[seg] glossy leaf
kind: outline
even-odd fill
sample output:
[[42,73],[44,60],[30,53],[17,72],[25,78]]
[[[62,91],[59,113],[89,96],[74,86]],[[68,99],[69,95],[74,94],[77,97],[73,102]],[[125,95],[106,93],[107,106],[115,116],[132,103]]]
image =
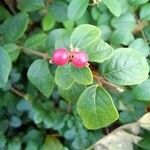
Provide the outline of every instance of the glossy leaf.
[[107,59],[108,59],[112,56],[113,52],[113,51],[112,47],[108,44],[102,41],[100,41],[95,49],[94,49],[88,53],[89,55],[89,60],[92,62],[96,62],[100,63],[106,60]]
[[13,17],[9,18],[2,24],[1,28],[3,37],[5,42],[15,42],[17,40],[21,37],[22,37],[27,27],[29,21],[28,14],[23,12],[21,13],[20,13],[16,15]]
[[45,43],[47,36],[45,33],[41,32],[42,33],[37,33],[29,37],[28,38],[25,42],[24,45],[25,47],[35,49],[41,49],[45,48]]
[[60,96],[64,98],[65,101],[66,99],[66,101],[74,103],[77,102],[78,99],[84,90],[85,88],[85,86],[78,83],[74,82],[69,89],[65,90],[64,90],[60,88],[59,87],[59,92]]
[[121,15],[121,6],[118,0],[103,0],[101,1],[105,3],[105,4],[114,15],[118,17],[119,16]]
[[55,20],[59,22],[63,22],[67,20],[68,19],[67,16],[67,8],[68,8],[67,4],[63,1],[56,0],[54,1],[53,2],[50,6],[49,4],[49,12],[52,13],[53,17],[54,15]]
[[94,45],[99,41],[100,37],[100,29],[92,25],[84,24],[85,25],[81,25],[76,28],[73,32],[70,39],[71,45],[72,46],[75,48],[78,48],[82,50],[87,50],[85,51],[91,50],[90,47]]
[[137,99],[143,101],[150,101],[150,91],[149,93],[150,89],[150,79],[147,80],[142,83],[143,84],[138,85],[133,89],[133,93],[135,94]]
[[120,85],[130,85],[139,84],[141,83],[148,78],[149,67],[147,62],[144,56],[139,52],[133,49],[129,48],[120,48],[116,50],[115,49],[113,56],[109,60],[104,63],[103,69],[104,77],[111,82]]
[[9,74],[11,70],[12,65],[10,56],[9,55],[5,50],[5,48],[4,50],[1,46],[0,48],[0,88],[3,88],[6,84],[8,80]]
[[53,90],[54,86],[53,78],[49,70],[48,64],[47,64],[46,60],[43,60],[39,59],[35,61],[31,64],[31,65],[28,71],[28,78],[33,85],[42,93],[47,97],[49,97],[51,94]]
[[87,6],[88,8],[89,0],[72,0],[69,5],[68,8],[68,18],[72,20],[76,20],[82,16],[86,10]]
[[55,81],[56,83],[60,88],[65,90],[71,87],[74,82],[74,80],[71,76],[71,70],[70,65],[64,65],[66,66],[61,67],[63,66],[57,67],[55,74]]
[[3,46],[4,48],[8,53],[12,61],[15,61],[17,58],[20,52],[20,48],[15,44],[11,43],[10,44],[6,44]]
[[45,15],[42,21],[42,27],[44,31],[47,31],[54,27],[55,23],[55,19],[51,13],[49,13]]
[[85,89],[85,90],[80,97],[77,103],[77,110],[82,119],[85,126],[89,129],[96,129],[108,126],[110,124],[118,119],[118,114],[116,109],[114,105],[111,97],[104,88],[100,87],[96,85],[92,85]]
[[18,8],[23,11],[31,12],[39,10],[43,8],[44,8],[44,0],[19,0],[18,3]]
[[74,80],[79,83],[84,85],[88,85],[93,83],[93,76],[91,71],[89,67],[80,68],[76,68],[72,66],[71,69],[71,75]]

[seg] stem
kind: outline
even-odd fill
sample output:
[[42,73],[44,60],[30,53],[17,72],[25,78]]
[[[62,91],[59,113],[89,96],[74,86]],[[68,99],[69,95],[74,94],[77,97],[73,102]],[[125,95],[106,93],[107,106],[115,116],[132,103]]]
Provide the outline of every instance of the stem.
[[20,46],[19,46],[21,51],[29,55],[31,54],[32,55],[39,56],[37,57],[42,57],[44,59],[50,59],[50,58],[47,53],[43,53],[41,52],[35,51],[31,49]]
[[135,34],[141,32],[143,37],[144,41],[147,42],[147,40],[143,30],[147,25],[149,25],[148,21],[140,21],[140,19],[138,19],[138,18],[135,14],[136,21],[137,19],[137,24],[133,30],[133,34],[134,32]]
[[12,93],[13,92],[17,95],[21,97],[26,98],[25,94],[19,91],[13,87],[11,89]]
[[71,103],[69,103],[67,109],[67,113],[70,113],[71,111]]
[[21,92],[17,89],[13,87],[12,86],[10,90],[14,93],[20,97],[21,97],[30,102],[31,102],[31,101],[26,94],[25,94]]
[[109,82],[104,79],[104,77],[100,76],[98,72],[94,71],[92,71],[93,75],[93,77],[97,82],[99,85],[108,87],[108,88],[117,90],[117,91],[122,92],[125,90],[121,88],[120,87]]

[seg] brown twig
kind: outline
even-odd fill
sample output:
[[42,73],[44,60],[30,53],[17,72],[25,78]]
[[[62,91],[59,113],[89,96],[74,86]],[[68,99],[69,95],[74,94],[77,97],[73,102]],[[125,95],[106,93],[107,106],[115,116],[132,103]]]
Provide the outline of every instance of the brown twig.
[[47,53],[44,53],[40,52],[27,48],[20,46],[19,46],[21,51],[29,55],[31,54],[32,55],[39,56],[37,57],[42,57],[44,59],[50,59],[50,58]]
[[12,86],[10,90],[18,96],[21,97],[30,102],[31,101],[27,96],[27,95],[17,89],[13,87]]
[[26,97],[25,94],[17,90],[16,88],[12,87],[11,90],[12,92],[21,97],[25,98]]
[[93,75],[93,77],[97,82],[99,85],[104,86],[117,91],[122,92],[124,91],[124,89],[107,81],[104,77],[100,76],[100,74],[98,72],[94,71],[92,71]]

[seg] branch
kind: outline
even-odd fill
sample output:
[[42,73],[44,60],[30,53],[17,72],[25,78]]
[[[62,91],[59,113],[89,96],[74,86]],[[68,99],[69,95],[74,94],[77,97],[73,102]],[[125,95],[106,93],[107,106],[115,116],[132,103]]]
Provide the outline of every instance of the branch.
[[99,85],[108,87],[108,88],[121,92],[125,91],[124,90],[124,89],[107,81],[106,81],[104,77],[100,76],[100,74],[98,72],[94,71],[92,71],[93,75],[93,77],[97,82]]
[[29,55],[36,55],[34,56],[42,57],[44,59],[50,59],[50,58],[47,53],[44,53],[40,52],[27,48],[20,46],[19,46],[21,51]]
[[14,93],[20,97],[24,98],[26,100],[30,101],[29,98],[26,96],[27,95],[21,92],[17,89],[13,87],[12,86],[10,90]]

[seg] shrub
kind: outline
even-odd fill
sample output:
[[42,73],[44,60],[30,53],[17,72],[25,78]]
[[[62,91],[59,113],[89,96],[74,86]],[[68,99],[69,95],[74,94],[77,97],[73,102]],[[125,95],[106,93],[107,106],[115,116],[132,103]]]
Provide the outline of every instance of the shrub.
[[23,149],[28,150],[46,150],[50,149],[54,150],[71,149],[85,149],[105,135],[105,128],[110,131],[120,125],[136,121],[140,117],[148,110],[148,104],[150,101],[149,63],[149,53],[150,29],[149,25],[150,17],[150,3],[146,0],[120,0],[90,0],[21,0],[9,2],[4,0],[0,2],[0,46],[0,123],[0,149],[15,150],[19,150]]

